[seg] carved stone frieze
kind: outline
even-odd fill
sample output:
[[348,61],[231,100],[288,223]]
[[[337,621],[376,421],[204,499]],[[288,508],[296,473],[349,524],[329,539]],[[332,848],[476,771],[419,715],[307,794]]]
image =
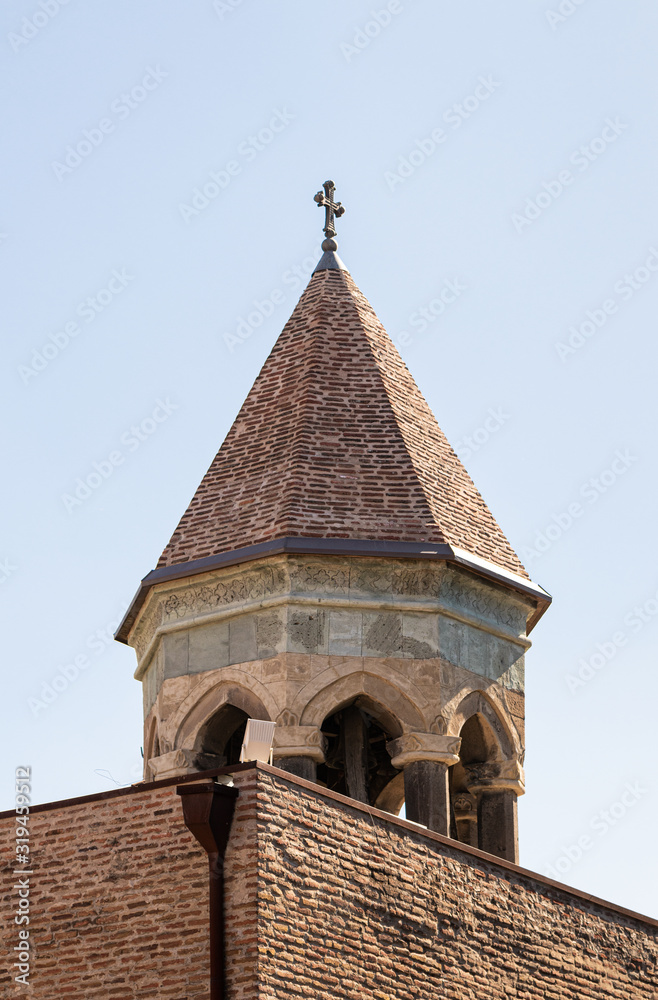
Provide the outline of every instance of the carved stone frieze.
[[299,593],[327,593],[347,595],[349,591],[349,565],[336,565],[335,563],[305,562],[294,560],[289,565],[292,590]]
[[[439,603],[468,615],[486,620],[518,635],[524,632],[527,609],[521,599],[517,600],[493,585],[477,581],[465,573],[441,564],[379,560],[335,559],[304,561],[298,558],[285,558],[222,571],[198,584],[192,579],[153,593],[132,633],[131,642],[141,660],[159,628],[227,609],[245,607],[270,597],[290,595],[361,600],[365,598],[418,599]],[[389,654],[420,658],[435,655],[435,649],[414,646],[415,639],[402,636],[396,649]]]
[[137,654],[138,660],[141,660],[156,632],[163,622],[163,609],[162,605],[158,600],[154,600],[142,615],[138,623],[131,636],[130,642],[135,649]]
[[363,565],[354,560],[350,572],[350,589],[380,595],[423,597],[432,598],[438,595],[443,568],[439,565],[423,566],[403,566],[378,560],[376,565]]
[[446,604],[475,617],[486,619],[504,628],[513,630],[517,634],[525,634],[528,609],[521,600],[517,600],[493,585],[479,582],[462,572],[451,568],[445,575],[440,588],[440,598]]
[[168,622],[185,618],[232,604],[241,604],[287,591],[287,576],[282,566],[262,566],[257,570],[237,574],[226,580],[222,579],[198,586],[187,587],[166,597],[163,602],[164,620]]
[[264,566],[237,573],[233,571],[231,576],[196,585],[188,581],[172,592],[154,595],[149,605],[137,624],[131,637],[131,642],[140,660],[143,656],[158,628],[163,625],[192,618],[223,608],[244,604],[287,592],[289,588],[287,574],[282,564]]

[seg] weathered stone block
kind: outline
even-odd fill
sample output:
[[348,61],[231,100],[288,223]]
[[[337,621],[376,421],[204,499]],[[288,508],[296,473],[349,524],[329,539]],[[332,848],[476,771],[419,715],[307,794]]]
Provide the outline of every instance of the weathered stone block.
[[219,668],[225,666],[229,663],[229,623],[215,623],[210,625],[193,627],[189,633],[189,648],[188,669],[189,673],[198,673]]
[[182,675],[188,673],[189,655],[189,632],[174,632],[163,635],[162,646],[164,657],[164,677],[168,678]]
[[365,656],[384,656],[389,657],[402,655],[403,640],[402,615],[394,612],[385,611],[381,612],[364,613],[362,617],[362,646],[361,653]]
[[360,656],[362,651],[362,614],[357,611],[342,611],[332,610],[329,614],[329,655]]
[[438,633],[438,615],[427,613],[404,613],[402,617],[402,630],[403,634],[402,649],[402,654],[405,658],[416,659],[425,659],[439,655]]
[[327,616],[324,610],[304,607],[291,607],[288,611],[287,634],[287,649],[292,652],[303,653],[327,653]]
[[274,656],[284,651],[286,647],[285,622],[285,611],[281,609],[273,609],[256,614],[256,633],[258,657],[262,659]]
[[256,623],[254,615],[244,615],[239,617],[231,619],[229,623],[229,663],[238,663],[251,661],[257,659]]

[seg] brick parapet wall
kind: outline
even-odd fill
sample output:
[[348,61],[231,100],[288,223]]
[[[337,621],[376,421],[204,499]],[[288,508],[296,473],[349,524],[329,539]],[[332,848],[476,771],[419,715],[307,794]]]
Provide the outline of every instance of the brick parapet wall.
[[258,987],[259,948],[262,932],[258,920],[259,886],[259,839],[257,835],[257,802],[258,772],[255,768],[240,772],[234,776],[239,792],[225,859],[225,893],[226,975],[230,1000],[255,1000],[259,996]]
[[658,994],[658,925],[559,887],[511,865],[501,865],[481,853],[453,847],[446,840],[316,790],[295,779],[285,779],[263,768],[258,773],[259,903],[258,922],[262,940],[258,1000],[285,1000],[298,997],[397,1000],[412,998],[475,1000],[503,999],[583,1000],[595,997],[619,1000],[654,1000]]
[[[287,1000],[293,998],[367,1000],[492,1000],[496,998],[567,1000],[654,1000],[658,994],[658,923],[579,893],[325,790],[271,767],[239,767],[234,776],[239,793],[226,859],[226,957],[229,1000]],[[0,994],[76,1000],[142,998],[177,1000],[208,1000],[208,868],[206,855],[184,825],[176,785],[188,777],[36,808],[30,818],[35,872],[31,888],[32,984],[29,989],[12,985],[11,950],[16,942],[12,814],[0,816],[4,884]]]
[[34,852],[30,885],[31,986],[15,985],[9,957],[18,941],[18,928],[14,923],[17,900],[14,873],[13,816],[0,819],[3,883],[0,979],[0,996],[27,995],[43,1000],[66,996],[67,1000],[120,1000],[139,997],[206,1000],[208,993],[208,859],[184,825],[180,801],[174,786],[144,788],[138,795],[124,794],[35,810],[30,817],[30,838]]

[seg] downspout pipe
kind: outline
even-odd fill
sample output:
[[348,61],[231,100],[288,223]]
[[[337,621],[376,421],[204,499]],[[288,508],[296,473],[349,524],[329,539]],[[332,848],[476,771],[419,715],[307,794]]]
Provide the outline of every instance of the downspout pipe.
[[209,862],[209,937],[210,959],[210,1000],[225,1000],[225,933],[224,910],[224,859],[229,837],[238,790],[234,787],[208,780],[178,785],[176,791],[181,796],[184,820],[187,827],[207,853]]

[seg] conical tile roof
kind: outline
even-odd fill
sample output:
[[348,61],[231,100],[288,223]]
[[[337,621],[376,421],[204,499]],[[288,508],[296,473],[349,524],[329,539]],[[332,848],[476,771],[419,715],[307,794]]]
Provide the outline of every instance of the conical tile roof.
[[324,257],[273,348],[229,432],[160,559],[157,568],[172,567],[281,538],[356,539],[449,545],[527,580],[527,574],[448,441],[374,311],[341,263],[326,262]]

